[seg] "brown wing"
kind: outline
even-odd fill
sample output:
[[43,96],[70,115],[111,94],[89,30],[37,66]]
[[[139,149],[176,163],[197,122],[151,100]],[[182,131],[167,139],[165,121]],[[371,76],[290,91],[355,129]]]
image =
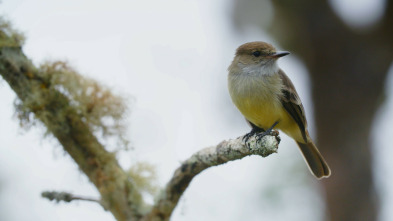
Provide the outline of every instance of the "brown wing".
[[292,82],[291,81],[281,69],[280,69],[278,73],[284,85],[284,88],[282,89],[283,95],[282,99],[281,97],[281,102],[283,106],[290,115],[295,121],[298,125],[301,131],[304,140],[307,144],[307,137],[306,133],[307,123],[303,106],[301,101]]

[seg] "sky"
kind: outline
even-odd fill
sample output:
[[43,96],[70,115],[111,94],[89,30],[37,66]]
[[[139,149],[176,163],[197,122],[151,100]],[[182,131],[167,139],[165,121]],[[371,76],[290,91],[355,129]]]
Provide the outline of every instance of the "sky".
[[[136,1],[116,0],[112,1],[96,0],[79,1],[75,0],[3,0],[0,6],[0,13],[12,22],[14,27],[24,33],[27,39],[23,51],[37,65],[49,60],[66,60],[83,75],[96,79],[111,88],[114,92],[127,97],[131,111],[128,120],[130,139],[135,150],[119,152],[118,159],[125,169],[137,161],[146,161],[155,165],[159,174],[158,181],[161,187],[167,182],[180,162],[202,148],[217,144],[224,139],[235,138],[249,131],[247,124],[231,102],[227,91],[226,70],[232,59],[235,49],[244,42],[259,40],[271,42],[280,49],[279,45],[265,33],[252,29],[239,33],[234,30],[230,22],[231,4],[227,0],[209,1],[156,0]],[[318,196],[319,187],[316,180],[310,175],[294,142],[282,134],[279,153],[264,159],[257,157],[250,157],[205,171],[193,180],[174,212],[172,220],[259,220],[262,216],[268,220],[322,220],[324,213],[323,200]],[[5,81],[0,81],[0,141],[0,219],[17,221],[28,220],[114,220],[111,214],[102,210],[100,206],[90,202],[54,203],[41,198],[40,193],[47,190],[67,191],[80,195],[98,197],[98,193],[54,139],[42,139],[43,128],[34,128],[28,131],[19,128],[18,123],[13,114],[14,94]],[[313,135],[313,114],[307,70],[295,54],[291,54],[278,62],[293,81],[305,106],[310,129]],[[393,167],[387,156],[392,154],[383,138],[393,135],[388,126],[392,121],[393,98],[389,95],[375,124],[376,131],[380,128],[387,128],[373,137],[380,148],[376,151],[378,160],[377,171],[390,171]],[[393,194],[390,188],[393,177],[383,177],[377,173],[378,184],[386,195],[381,221],[392,217]],[[393,85],[393,78],[391,76],[387,84],[387,95],[393,94],[388,85]],[[345,12],[345,4],[334,3],[336,9]],[[377,14],[379,5],[367,8]],[[354,19],[349,16],[344,19],[350,23]]]

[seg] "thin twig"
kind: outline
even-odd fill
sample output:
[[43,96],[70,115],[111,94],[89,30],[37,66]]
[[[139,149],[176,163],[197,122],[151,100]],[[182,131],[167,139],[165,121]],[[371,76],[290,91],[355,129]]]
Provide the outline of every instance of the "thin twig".
[[74,200],[80,200],[94,202],[101,204],[100,200],[91,198],[89,197],[77,196],[70,193],[65,192],[49,191],[44,191],[46,192],[42,192],[41,196],[44,198],[46,198],[51,201],[56,201],[57,203],[61,202],[59,201],[70,202]]

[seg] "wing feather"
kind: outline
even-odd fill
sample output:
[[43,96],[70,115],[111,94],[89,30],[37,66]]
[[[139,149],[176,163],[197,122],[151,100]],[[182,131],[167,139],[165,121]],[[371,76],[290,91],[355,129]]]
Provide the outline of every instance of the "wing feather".
[[307,144],[307,132],[306,134],[307,123],[305,115],[304,108],[300,99],[292,82],[291,81],[281,69],[280,69],[278,73],[284,85],[282,92],[281,102],[283,106],[289,114],[295,121],[299,127],[301,131],[303,139]]

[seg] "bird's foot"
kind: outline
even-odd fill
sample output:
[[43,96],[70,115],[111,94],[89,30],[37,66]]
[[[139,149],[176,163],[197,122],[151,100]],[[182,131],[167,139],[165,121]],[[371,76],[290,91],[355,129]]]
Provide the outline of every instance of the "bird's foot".
[[279,134],[280,133],[276,130],[270,129],[261,133],[256,134],[256,141],[259,142],[260,142],[263,137],[267,135],[276,136],[276,138]]
[[261,133],[258,133],[256,136],[256,141],[259,142],[260,142],[263,137],[267,135],[277,136],[276,137],[280,134],[279,133],[277,130],[273,130],[273,129],[278,123],[278,121],[274,123],[270,128],[265,131]]
[[270,135],[275,136],[279,139],[278,135],[279,135],[278,131],[272,129],[278,124],[278,121],[277,121],[267,130],[265,131],[264,129],[254,126],[253,127],[251,131],[245,135],[244,135],[242,139],[246,145],[250,148],[250,143],[248,142],[251,137],[256,134],[256,142],[260,142],[263,137],[267,135]]
[[247,143],[250,138],[251,137],[258,132],[255,131],[253,130],[243,136],[242,140],[247,144]]
[[245,143],[246,144],[247,144],[249,139],[254,135],[259,133],[264,132],[264,130],[260,128],[256,128],[256,127],[254,128],[248,133],[244,135],[242,139]]

